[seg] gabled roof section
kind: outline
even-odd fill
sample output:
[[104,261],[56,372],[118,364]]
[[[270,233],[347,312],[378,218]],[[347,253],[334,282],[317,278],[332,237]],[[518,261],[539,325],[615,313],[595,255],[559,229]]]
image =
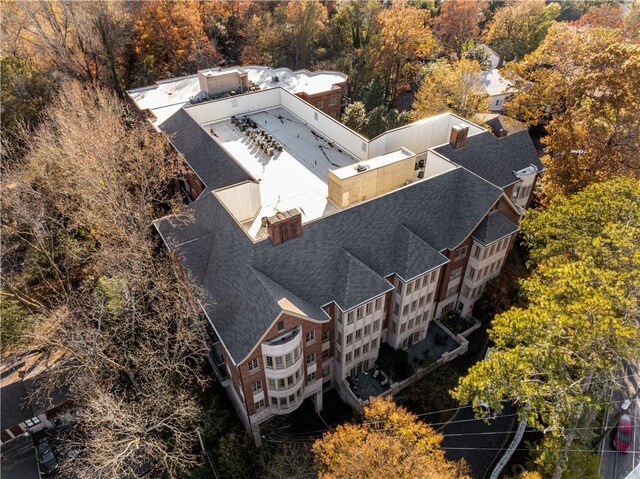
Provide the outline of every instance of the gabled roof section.
[[502,189],[512,184],[518,180],[514,173],[531,165],[535,166],[540,172],[543,168],[531,139],[526,131],[518,132],[503,138],[498,138],[487,131],[468,138],[466,146],[455,149],[448,143],[433,150]]
[[182,154],[189,165],[203,181],[208,191],[242,182],[252,178],[206,133],[189,115],[183,108],[179,110],[158,126],[168,137],[177,150]]
[[378,274],[368,266],[344,249],[340,249],[338,253],[335,268],[335,279],[333,285],[333,296],[334,300],[343,311],[349,310],[376,296],[386,293],[394,287],[387,280]]
[[449,262],[449,259],[436,250],[403,225],[400,225],[397,230],[396,240],[397,238],[394,262],[394,271],[405,281],[409,281],[422,274]]
[[485,246],[509,235],[513,234],[517,231],[518,227],[499,210],[495,210],[488,215],[478,226],[471,236]]
[[[310,318],[318,321],[329,320],[321,307],[335,300],[343,308],[349,308],[383,293],[391,287],[384,278],[402,269],[408,277],[412,273],[411,254],[399,254],[398,228],[406,228],[404,244],[419,256],[416,269],[429,268],[441,260],[434,252],[454,247],[467,238],[502,195],[503,191],[461,167],[411,185],[305,224],[302,236],[275,246],[268,240],[253,242],[212,192],[205,193],[187,208],[189,220],[178,221],[173,217],[163,218],[155,223],[170,249],[176,251],[188,276],[198,286],[194,289],[207,315],[235,363],[244,359],[259,341],[283,309],[279,301],[283,298]],[[207,252],[196,251],[198,242]]]

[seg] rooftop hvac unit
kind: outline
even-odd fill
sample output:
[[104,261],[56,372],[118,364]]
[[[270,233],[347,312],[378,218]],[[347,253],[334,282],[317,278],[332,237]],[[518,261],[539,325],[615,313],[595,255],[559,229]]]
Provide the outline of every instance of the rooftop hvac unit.
[[424,171],[422,170],[418,172],[418,178],[424,178]]
[[272,76],[272,81],[275,82],[279,82],[279,77],[277,76]]
[[363,172],[367,170],[369,168],[365,165],[360,164],[356,165],[356,171],[359,172]]

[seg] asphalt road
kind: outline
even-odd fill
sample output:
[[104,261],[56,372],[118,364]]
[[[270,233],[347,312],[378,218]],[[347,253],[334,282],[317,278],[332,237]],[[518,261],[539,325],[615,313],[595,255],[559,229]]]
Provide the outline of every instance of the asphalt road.
[[607,415],[607,423],[608,427],[614,426],[620,416],[620,406],[624,400],[636,396],[627,412],[633,418],[634,426],[630,451],[626,453],[621,453],[614,450],[611,444],[611,434],[607,436],[603,442],[602,447],[601,476],[605,479],[625,479],[635,467],[640,464],[640,394],[636,395],[640,382],[640,370],[637,363],[628,365],[624,374],[630,376],[623,379],[624,391],[615,391],[612,396],[613,406]]
[[455,460],[464,458],[471,468],[472,476],[476,479],[482,479],[491,465],[495,462],[497,456],[503,453],[502,449],[506,448],[512,430],[516,425],[517,417],[513,415],[516,410],[512,405],[507,405],[501,415],[497,417],[488,424],[481,420],[475,419],[472,408],[468,406],[459,409],[450,421],[438,431],[444,435],[442,446],[448,459]]

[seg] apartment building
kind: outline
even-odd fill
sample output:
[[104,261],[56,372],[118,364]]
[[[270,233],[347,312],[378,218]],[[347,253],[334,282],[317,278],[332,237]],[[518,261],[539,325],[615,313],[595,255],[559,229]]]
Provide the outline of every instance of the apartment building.
[[168,136],[197,176],[201,190],[181,214],[160,219],[155,224],[165,243],[184,272],[205,315],[212,340],[211,362],[246,427],[260,440],[259,425],[274,415],[290,413],[309,397],[321,411],[323,392],[334,387],[342,395],[350,378],[373,367],[382,343],[404,349],[425,339],[430,323],[452,309],[468,315],[489,280],[498,274],[517,231],[517,225],[529,198],[513,192],[533,183],[542,166],[526,133],[499,138],[473,123],[449,113],[427,118],[368,140],[283,87],[276,87],[179,107],[170,116],[161,111],[151,122]]

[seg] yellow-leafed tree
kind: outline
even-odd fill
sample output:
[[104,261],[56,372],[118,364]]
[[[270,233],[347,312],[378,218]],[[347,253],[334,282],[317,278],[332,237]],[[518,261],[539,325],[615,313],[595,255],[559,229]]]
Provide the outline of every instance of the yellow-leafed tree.
[[340,425],[335,431],[326,434],[312,446],[319,478],[324,479],[396,478],[401,479],[468,479],[467,468],[464,462],[453,462],[446,459],[440,445],[443,437],[428,425],[419,421],[415,415],[396,405],[391,398],[372,398],[369,406],[364,409],[364,423]]

